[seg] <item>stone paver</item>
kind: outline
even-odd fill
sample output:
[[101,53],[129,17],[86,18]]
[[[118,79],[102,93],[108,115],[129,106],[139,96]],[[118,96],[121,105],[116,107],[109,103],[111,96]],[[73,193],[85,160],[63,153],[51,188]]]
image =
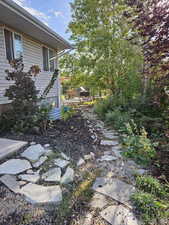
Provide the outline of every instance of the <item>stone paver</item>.
[[81,157],[77,163],[77,166],[83,166],[81,165],[85,164],[85,160],[82,158]]
[[62,193],[61,189],[58,185],[54,186],[48,186],[48,187],[35,184],[33,184],[29,183],[21,188],[20,193],[24,195],[26,195],[25,196],[27,200],[28,201],[33,204],[45,204],[54,203],[56,204],[61,202],[62,200]]
[[27,181],[33,183],[35,183],[39,181],[40,177],[39,173],[36,173],[32,174],[25,174],[19,175],[19,179],[24,180],[22,181]]
[[46,149],[45,152],[44,156],[45,154],[45,156],[49,156],[53,154],[53,150],[49,149]]
[[103,132],[104,137],[108,139],[115,140],[113,139],[118,139],[118,136],[111,132]]
[[84,155],[84,159],[87,160],[92,160],[93,158],[91,154],[86,154],[88,155]]
[[68,161],[70,160],[70,156],[69,158],[66,154],[65,155],[62,151],[61,155],[63,158],[64,159]]
[[149,172],[147,170],[143,169],[136,169],[134,172],[134,174],[141,175],[147,174]]
[[139,223],[133,213],[128,209],[121,205],[119,206],[117,206],[113,205],[115,206],[110,206],[101,212],[100,215],[108,222],[112,225],[139,225]]
[[131,194],[135,191],[135,187],[124,182],[118,179],[114,178],[111,179],[107,178],[97,178],[93,186],[93,190],[94,190],[100,193],[110,197],[115,200],[127,205],[128,206],[130,205],[129,202]]
[[18,141],[13,140],[2,138],[0,138],[0,160],[3,159],[8,156],[11,155],[16,152],[21,148],[25,146],[27,143],[28,142]]
[[16,177],[11,175],[5,175],[1,177],[0,176],[0,181],[12,191],[16,193],[18,193],[20,190],[20,185],[18,181],[17,183]]
[[11,174],[15,175],[25,171],[31,168],[31,166],[30,162],[26,160],[16,159],[11,159],[9,160],[4,163],[0,165],[0,174]]
[[61,183],[63,184],[67,184],[73,182],[74,178],[74,170],[72,168],[68,167],[65,173],[61,179]]
[[105,196],[101,194],[96,192],[93,197],[89,205],[90,205],[91,208],[96,208],[101,209],[105,207],[108,203],[108,201],[107,201]]
[[105,155],[101,157],[100,161],[113,161],[117,160],[117,157],[116,157],[109,155]]
[[33,163],[33,167],[37,168],[41,166],[48,158],[47,156],[41,156],[39,160],[37,162]]
[[101,141],[100,145],[107,146],[115,146],[119,144],[119,142],[115,140],[101,140]]
[[45,150],[42,146],[43,145],[38,144],[37,145],[33,145],[27,148],[21,155],[21,156],[26,158],[31,161],[34,162],[38,161],[40,157],[44,154],[45,154],[46,151]]
[[70,162],[66,160],[64,160],[60,158],[54,160],[55,165],[59,166],[61,168],[65,168]]
[[53,168],[47,171],[47,172],[42,175],[42,179],[46,181],[59,182],[61,178],[61,169],[59,168]]

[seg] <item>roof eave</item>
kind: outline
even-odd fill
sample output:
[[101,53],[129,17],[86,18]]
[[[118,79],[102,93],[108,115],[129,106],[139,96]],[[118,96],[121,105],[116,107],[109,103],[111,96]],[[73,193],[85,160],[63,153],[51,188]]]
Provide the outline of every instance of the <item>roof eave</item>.
[[31,23],[39,29],[43,30],[45,32],[51,37],[55,38],[57,41],[58,42],[62,45],[64,49],[71,49],[73,48],[72,45],[58,34],[51,29],[46,25],[35,17],[31,15],[31,14],[21,7],[14,2],[10,0],[0,0],[0,4],[7,5],[5,6],[10,7],[14,9],[16,13],[17,11],[20,16],[20,14],[22,15],[27,19],[29,23]]

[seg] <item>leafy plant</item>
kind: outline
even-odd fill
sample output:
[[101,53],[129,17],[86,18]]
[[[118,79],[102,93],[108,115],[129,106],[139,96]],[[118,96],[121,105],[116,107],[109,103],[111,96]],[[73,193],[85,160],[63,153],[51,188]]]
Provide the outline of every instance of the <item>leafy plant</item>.
[[116,129],[120,131],[123,131],[126,123],[128,123],[130,120],[131,119],[129,113],[127,112],[121,112],[118,108],[113,111],[109,111],[108,113],[106,113],[105,117],[105,121],[110,125],[111,125]]
[[98,102],[94,105],[94,112],[98,114],[98,115],[101,119],[105,119],[105,116],[108,111],[112,110],[113,106],[113,103],[111,95],[110,97],[105,98],[105,99]]
[[165,199],[169,197],[169,187],[168,189],[165,185],[161,184],[160,183],[159,181],[151,176],[137,176],[136,180],[136,184],[137,188],[145,192],[147,192],[157,197]]
[[158,199],[152,195],[153,194],[142,192],[137,192],[132,195],[131,199],[135,206],[137,211],[142,219],[145,223],[145,224],[149,224],[153,221],[161,218],[168,217],[168,214],[166,210],[167,210],[169,206],[168,203],[160,200],[156,200]]
[[9,70],[6,70],[7,75],[6,79],[10,81],[14,81],[14,84],[9,87],[6,91],[5,96],[12,100],[11,106],[10,110],[2,114],[1,119],[1,124],[3,129],[8,129],[12,130],[16,132],[25,132],[33,128],[36,122],[36,113],[38,112],[38,108],[37,104],[38,100],[38,92],[36,89],[34,81],[33,82],[32,77],[35,77],[40,71],[39,67],[35,65],[36,66],[32,66],[28,72],[23,72],[24,66],[22,62],[22,58],[19,59],[15,60],[14,59],[11,63],[13,70],[11,73]]
[[[156,153],[155,149],[154,147],[158,144],[156,143],[152,144],[150,139],[148,138],[147,133],[143,127],[140,132],[141,133],[138,133],[136,125],[132,123],[134,127],[134,131],[130,124],[129,123],[125,125],[128,132],[128,134],[122,138],[123,145],[125,149],[125,152],[123,152],[123,155],[126,157],[132,158],[138,162],[139,163],[145,165],[149,164],[151,160],[155,157]],[[134,133],[135,131],[136,133],[136,134]]]
[[49,121],[49,112],[51,111],[52,107],[52,105],[48,104],[41,104],[38,109],[37,118],[37,123],[40,128],[40,129],[42,133],[46,133],[48,127]]
[[61,116],[64,121],[66,121],[72,117],[75,113],[75,110],[73,108],[69,107],[63,106],[61,110]]

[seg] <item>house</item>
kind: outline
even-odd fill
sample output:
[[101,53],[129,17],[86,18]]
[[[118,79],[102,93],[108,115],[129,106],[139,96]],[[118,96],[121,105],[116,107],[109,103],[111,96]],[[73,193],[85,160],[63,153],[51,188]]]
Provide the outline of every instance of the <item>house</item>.
[[[57,61],[55,56],[60,53],[66,50],[72,48],[70,44],[47,26],[33,16],[17,4],[10,0],[0,0],[0,112],[7,107],[10,103],[9,99],[4,96],[5,91],[9,86],[10,82],[5,79],[5,70],[10,68],[9,61],[16,58],[23,57],[24,69],[27,72],[32,65],[37,65],[41,68],[41,73],[37,77],[35,81],[36,86],[38,90],[42,93],[45,88],[48,84],[54,71],[57,67]],[[50,91],[47,97],[46,101],[54,102],[56,106],[60,106],[60,88],[59,77],[54,86]]]

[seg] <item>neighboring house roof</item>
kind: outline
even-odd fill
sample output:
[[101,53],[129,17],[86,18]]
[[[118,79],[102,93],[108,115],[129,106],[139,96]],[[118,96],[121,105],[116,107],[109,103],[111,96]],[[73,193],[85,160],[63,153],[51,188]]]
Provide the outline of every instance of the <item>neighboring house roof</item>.
[[5,24],[10,27],[16,29],[16,31],[21,32],[48,46],[54,49],[58,50],[58,52],[59,52],[66,49],[71,49],[72,47],[69,42],[68,42],[55,32],[47,26],[24,9],[12,1],[10,0],[0,0],[0,23]]

